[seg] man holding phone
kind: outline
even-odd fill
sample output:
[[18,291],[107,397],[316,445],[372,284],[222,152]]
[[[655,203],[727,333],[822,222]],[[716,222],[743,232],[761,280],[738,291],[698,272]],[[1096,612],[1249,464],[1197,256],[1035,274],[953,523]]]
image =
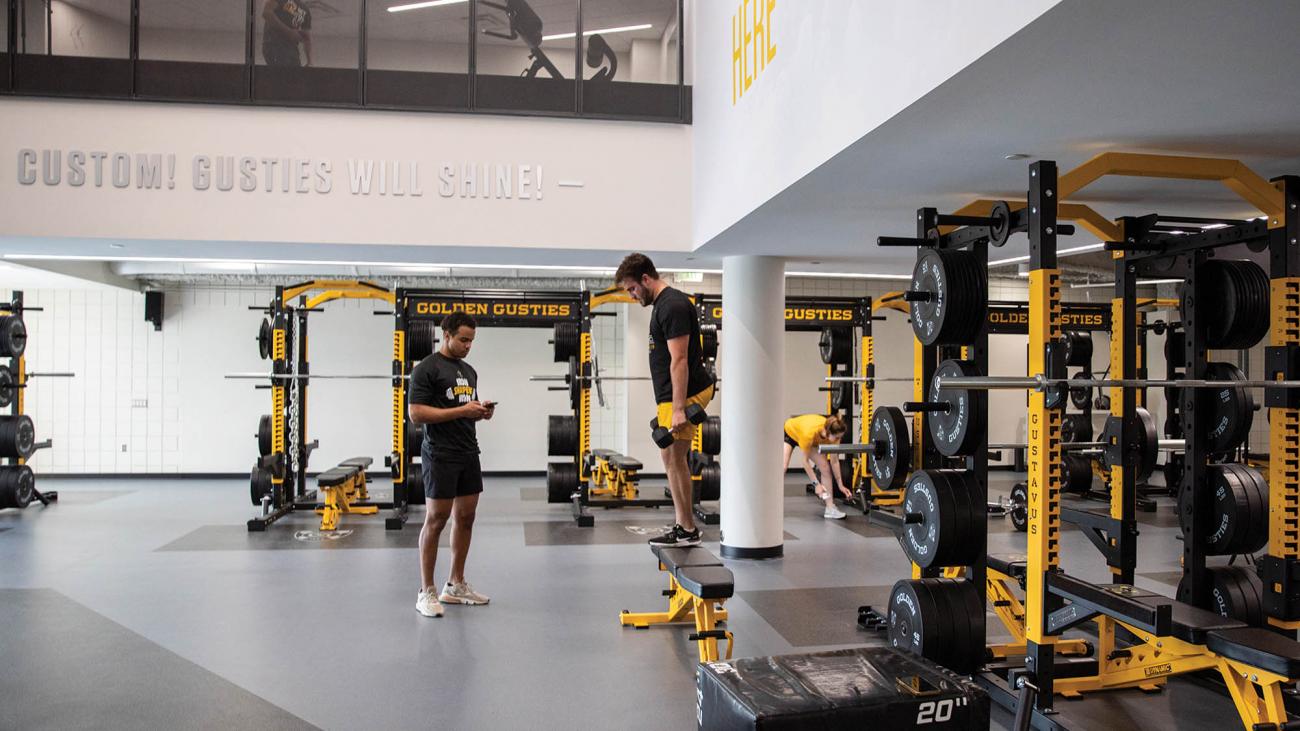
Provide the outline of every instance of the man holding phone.
[[[422,585],[417,597],[417,612],[428,617],[441,617],[444,604],[486,605],[490,598],[475,591],[465,579],[464,571],[480,494],[483,489],[475,422],[492,419],[496,402],[479,400],[476,370],[465,361],[476,335],[476,321],[467,313],[455,312],[446,316],[441,323],[443,334],[442,347],[420,362],[411,372],[408,415],[412,422],[425,425],[421,456],[426,499],[426,518],[420,534],[419,544]],[[451,539],[452,562],[449,580],[439,593],[433,579],[440,536],[447,523],[454,516]]]

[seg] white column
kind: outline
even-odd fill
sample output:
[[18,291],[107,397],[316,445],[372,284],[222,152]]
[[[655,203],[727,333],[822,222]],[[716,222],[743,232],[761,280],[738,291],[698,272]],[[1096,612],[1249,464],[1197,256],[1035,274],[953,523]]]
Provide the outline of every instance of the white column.
[[725,396],[722,407],[721,502],[722,556],[729,558],[774,558],[783,555],[783,477],[781,470],[782,399],[784,367],[784,261],[778,257],[734,256],[723,258],[723,315],[721,333],[722,363],[721,388]]

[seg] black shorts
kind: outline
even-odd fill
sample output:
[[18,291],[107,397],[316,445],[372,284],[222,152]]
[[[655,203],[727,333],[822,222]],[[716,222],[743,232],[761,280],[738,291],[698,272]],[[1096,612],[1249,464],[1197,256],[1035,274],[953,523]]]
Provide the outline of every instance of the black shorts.
[[799,444],[792,438],[787,434],[783,433],[784,443],[791,446],[795,448],[799,448]]
[[441,500],[477,494],[483,492],[483,483],[479,455],[434,458],[426,441],[421,451],[421,466],[426,498]]

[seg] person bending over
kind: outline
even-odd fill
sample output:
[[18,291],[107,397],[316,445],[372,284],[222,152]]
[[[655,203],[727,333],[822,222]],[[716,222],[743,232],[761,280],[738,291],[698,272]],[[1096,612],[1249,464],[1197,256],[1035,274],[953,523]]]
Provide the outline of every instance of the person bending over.
[[818,448],[822,444],[839,443],[847,429],[844,420],[839,416],[824,416],[817,414],[808,414],[790,418],[784,422],[784,452],[782,474],[786,471],[795,448],[801,449],[803,454],[803,467],[809,478],[815,486],[816,493],[825,503],[824,517],[828,519],[843,519],[847,515],[835,506],[831,486],[823,476],[831,474],[834,485],[847,497],[852,498],[852,492],[843,485],[841,470],[837,455],[823,455]]
[[670,429],[674,437],[673,445],[660,450],[675,511],[675,524],[663,535],[653,538],[649,542],[656,545],[694,545],[700,543],[700,534],[693,517],[693,490],[687,457],[697,426],[686,420],[685,409],[692,403],[706,409],[714,394],[714,381],[704,364],[698,311],[690,298],[661,279],[652,261],[642,254],[632,253],[624,259],[615,274],[615,283],[644,306],[652,307],[649,335],[649,365],[659,424]]
[[[442,347],[421,361],[411,372],[408,416],[412,422],[425,425],[421,453],[421,466],[426,498],[426,516],[419,538],[420,567],[422,583],[417,598],[417,612],[429,618],[443,615],[443,604],[486,605],[490,598],[475,591],[465,579],[465,569],[479,497],[483,489],[475,422],[492,419],[496,403],[479,401],[476,370],[465,361],[476,335],[476,322],[464,311],[446,315],[441,324],[443,335]],[[454,520],[450,540],[452,557],[449,579],[439,594],[433,579],[441,533],[452,516]]]

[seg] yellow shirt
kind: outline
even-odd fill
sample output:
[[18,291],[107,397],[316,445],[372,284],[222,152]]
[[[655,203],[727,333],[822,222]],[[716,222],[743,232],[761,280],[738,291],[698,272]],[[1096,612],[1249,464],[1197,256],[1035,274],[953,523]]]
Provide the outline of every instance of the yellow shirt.
[[810,452],[822,443],[826,443],[829,439],[820,435],[827,420],[826,416],[815,414],[808,414],[787,419],[784,424],[784,433],[796,442],[803,451]]

